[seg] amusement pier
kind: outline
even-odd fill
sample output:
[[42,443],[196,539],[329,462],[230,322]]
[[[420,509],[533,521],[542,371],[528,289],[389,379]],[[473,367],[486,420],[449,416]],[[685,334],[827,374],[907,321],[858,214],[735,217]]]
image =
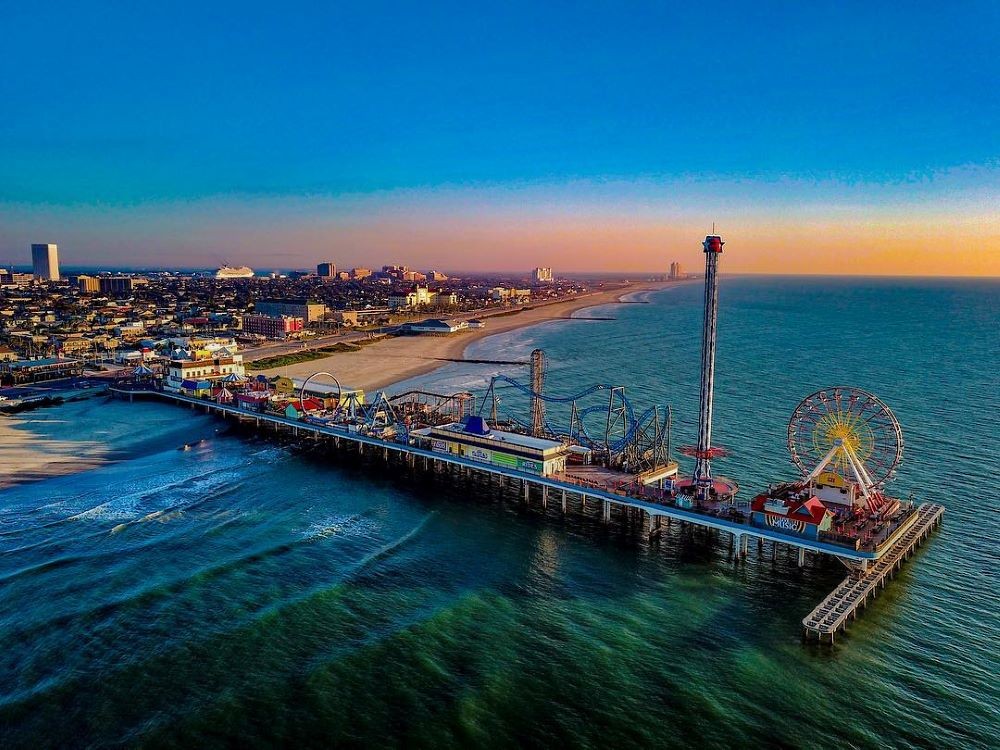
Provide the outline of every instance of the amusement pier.
[[671,411],[669,407],[635,408],[622,385],[596,384],[570,396],[557,396],[545,390],[545,355],[540,349],[532,353],[528,384],[503,375],[495,376],[481,399],[470,393],[442,394],[419,391],[368,394],[344,388],[333,373],[318,372],[302,380],[245,376],[241,355],[223,345],[174,351],[167,367],[160,371],[141,365],[124,374],[108,391],[115,397],[130,400],[155,397],[258,429],[284,434],[315,447],[354,454],[415,474],[419,472],[518,493],[522,502],[598,518],[603,523],[625,523],[653,539],[675,522],[730,535],[734,561],[746,560],[753,539],[761,559],[775,559],[782,549],[804,566],[808,555],[833,556],[847,568],[847,578],[802,620],[805,637],[831,644],[941,522],[943,506],[902,501],[885,492],[903,456],[903,431],[889,407],[870,392],[847,386],[831,386],[809,395],[795,408],[788,425],[788,449],[800,476],[774,485],[751,499],[740,498],[737,481],[713,474],[712,462],[726,451],[711,443],[719,294],[718,266],[725,242],[713,233],[703,243],[706,262],[698,443],[678,450],[695,460],[692,475],[682,475],[671,453]]

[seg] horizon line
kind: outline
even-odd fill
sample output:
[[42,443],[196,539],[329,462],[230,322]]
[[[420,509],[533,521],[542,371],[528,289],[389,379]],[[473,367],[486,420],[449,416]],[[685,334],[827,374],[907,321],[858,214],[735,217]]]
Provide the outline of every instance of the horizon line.
[[[895,273],[838,273],[820,272],[790,273],[755,271],[720,271],[720,276],[745,276],[807,278],[875,278],[926,279],[967,279],[1000,280],[1000,274],[991,275]],[[164,266],[63,264],[62,270],[71,269],[146,272],[199,272],[211,270],[212,266]],[[663,276],[666,270],[625,270],[621,271],[603,270],[596,271],[576,270],[564,270],[560,273],[576,276],[605,277],[626,280],[631,276]],[[476,269],[445,269],[440,272],[458,277],[478,274],[491,275],[531,274],[533,268],[528,270]],[[312,268],[297,266],[271,267],[272,272],[302,272],[313,273]],[[0,260],[0,267],[11,272],[30,272],[32,266],[23,264],[9,265]],[[268,272],[255,270],[254,278],[265,279]],[[698,280],[702,274],[697,271],[691,271],[695,276],[692,280]],[[366,268],[367,266],[345,266],[344,271],[348,268]],[[663,279],[664,282],[688,280]],[[412,270],[418,270],[408,266]]]

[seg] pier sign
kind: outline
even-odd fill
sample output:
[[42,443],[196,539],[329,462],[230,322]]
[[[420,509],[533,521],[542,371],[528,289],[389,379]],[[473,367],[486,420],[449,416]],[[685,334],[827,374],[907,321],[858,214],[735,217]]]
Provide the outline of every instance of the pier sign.
[[472,448],[466,453],[467,457],[473,460],[486,463],[492,463],[492,452],[490,451],[479,448]]
[[797,533],[803,533],[806,525],[804,521],[767,515],[767,525],[782,531],[789,531]]

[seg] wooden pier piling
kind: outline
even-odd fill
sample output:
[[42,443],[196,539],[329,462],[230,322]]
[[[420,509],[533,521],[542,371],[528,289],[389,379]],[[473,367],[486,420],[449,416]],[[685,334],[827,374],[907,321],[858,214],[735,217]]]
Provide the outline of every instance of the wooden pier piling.
[[[499,497],[529,505],[533,483],[541,488],[541,511],[547,514],[550,491],[559,489],[561,513],[571,512],[607,525],[614,520],[625,532],[647,540],[663,536],[675,521],[707,543],[721,533],[731,534],[733,561],[747,559],[750,536],[758,540],[758,560],[765,560],[765,541],[770,544],[770,560],[776,565],[778,546],[783,545],[789,560],[795,556],[799,567],[805,566],[807,549],[812,555],[833,555],[854,568],[854,572],[803,621],[805,637],[833,642],[836,633],[868,603],[940,522],[945,509],[931,502],[918,508],[877,550],[846,547],[819,540],[796,538],[765,528],[663,504],[634,494],[573,481],[568,477],[532,475],[500,466],[472,462],[467,457],[435,452],[411,444],[389,441],[351,430],[298,421],[279,415],[247,412],[236,407],[199,400],[184,395],[159,391],[118,390],[111,386],[110,395],[131,401],[144,396],[167,400],[218,415],[276,434],[282,444],[295,435],[297,444],[310,451],[323,447],[341,460],[367,465],[378,462],[407,467],[414,473],[421,457],[423,470],[432,481],[437,478],[464,479],[466,485],[497,486]],[[588,508],[588,498],[598,502]]]

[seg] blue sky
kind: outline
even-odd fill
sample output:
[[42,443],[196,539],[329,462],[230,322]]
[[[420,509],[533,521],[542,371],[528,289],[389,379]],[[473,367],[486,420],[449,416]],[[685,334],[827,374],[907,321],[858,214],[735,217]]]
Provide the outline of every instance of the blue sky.
[[[113,226],[132,216],[157,218],[183,235],[191,205],[222,201],[238,215],[241,200],[263,215],[303,201],[303,223],[310,223],[309,206],[321,205],[324,217],[367,196],[365,215],[396,212],[401,202],[445,196],[503,204],[500,195],[527,188],[524,211],[545,210],[549,194],[556,205],[578,185],[618,184],[626,202],[657,194],[662,185],[675,186],[671,205],[697,206],[699,185],[733,186],[764,186],[765,201],[740,203],[761,216],[803,200],[826,204],[859,199],[905,212],[915,183],[914,212],[937,198],[981,210],[995,195],[1000,135],[1000,67],[997,50],[1000,4],[971,3],[722,3],[698,10],[689,3],[508,3],[476,8],[471,3],[339,3],[293,6],[252,2],[149,5],[130,3],[10,3],[0,7],[0,217],[13,227],[0,231],[0,261],[42,228],[93,253],[129,239]],[[577,209],[583,214],[603,205],[584,190]],[[360,258],[377,248],[351,247],[343,252]],[[251,254],[267,250],[248,243]]]

